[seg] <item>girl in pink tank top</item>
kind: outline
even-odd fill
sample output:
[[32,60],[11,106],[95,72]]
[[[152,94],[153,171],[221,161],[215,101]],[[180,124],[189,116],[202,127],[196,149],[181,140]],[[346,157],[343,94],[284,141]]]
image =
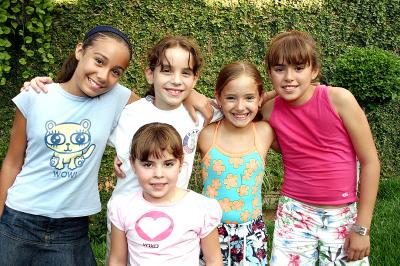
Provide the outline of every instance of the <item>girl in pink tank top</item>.
[[[309,34],[298,31],[288,31],[277,35],[272,41],[265,59],[269,78],[278,97],[264,104],[262,111],[264,120],[269,122],[275,131],[284,163],[284,181],[275,224],[271,265],[324,265],[328,263],[343,264],[352,263],[357,265],[368,262],[370,247],[369,231],[378,188],[380,167],[376,149],[366,117],[353,95],[347,89],[317,85],[311,83],[319,76],[320,64],[315,42]],[[359,191],[360,198],[357,203],[356,156],[361,164]]]

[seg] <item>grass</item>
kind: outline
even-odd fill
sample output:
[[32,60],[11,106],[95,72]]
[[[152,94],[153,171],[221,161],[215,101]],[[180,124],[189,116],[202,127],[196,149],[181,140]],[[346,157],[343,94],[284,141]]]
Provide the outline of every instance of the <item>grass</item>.
[[393,178],[381,180],[380,185],[377,202],[371,228],[371,248],[370,265],[383,265],[387,266],[392,265],[400,265],[400,255],[399,251],[400,241],[400,229],[399,225],[400,217],[400,200],[399,196],[400,184],[400,177],[393,177]]
[[[400,254],[397,249],[400,245],[400,229],[399,225],[400,217],[400,199],[399,195],[400,185],[400,177],[394,177],[389,179],[382,179],[380,183],[380,187],[371,228],[371,246],[370,265],[379,265],[390,266],[399,265],[400,259]],[[104,265],[104,259],[106,250],[106,246],[105,242],[92,242],[92,246],[98,263],[98,265]],[[265,220],[269,237],[268,246],[268,251],[271,252],[271,247],[274,223],[269,214],[267,219]]]

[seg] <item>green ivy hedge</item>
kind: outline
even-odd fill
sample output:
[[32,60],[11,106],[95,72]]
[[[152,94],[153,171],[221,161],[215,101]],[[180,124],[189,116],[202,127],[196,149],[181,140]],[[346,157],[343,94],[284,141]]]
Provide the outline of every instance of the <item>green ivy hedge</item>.
[[[256,64],[264,75],[263,58],[269,41],[278,32],[289,29],[296,29],[308,31],[314,36],[321,48],[323,59],[323,66],[321,82],[332,84],[336,58],[352,47],[362,47],[373,46],[396,54],[400,54],[400,0],[368,0],[364,1],[314,0],[254,0],[250,1],[204,0],[183,1],[179,0],[155,0],[151,1],[129,0],[79,0],[3,0],[0,5],[0,29],[0,55],[2,75],[7,78],[5,86],[1,87],[0,100],[2,105],[11,105],[10,98],[16,94],[23,81],[29,76],[55,74],[68,54],[73,51],[76,43],[81,40],[88,29],[98,24],[111,24],[130,34],[134,50],[132,63],[121,82],[141,94],[148,89],[143,72],[146,65],[146,53],[154,43],[166,34],[180,34],[189,36],[197,40],[203,52],[205,63],[197,88],[202,93],[212,97],[215,81],[219,70],[224,64],[237,60],[247,60]],[[378,140],[387,136],[373,132]],[[388,158],[395,158],[394,154],[387,154]]]
[[[54,57],[50,51],[51,43],[50,29],[52,22],[53,1],[49,0],[2,0],[0,6],[0,88],[7,87],[4,85],[15,85],[15,81],[21,81],[21,78],[25,79],[31,77],[39,71],[48,75],[55,70],[50,68],[54,62]],[[7,82],[10,77],[16,80]],[[14,78],[18,75],[20,78]]]

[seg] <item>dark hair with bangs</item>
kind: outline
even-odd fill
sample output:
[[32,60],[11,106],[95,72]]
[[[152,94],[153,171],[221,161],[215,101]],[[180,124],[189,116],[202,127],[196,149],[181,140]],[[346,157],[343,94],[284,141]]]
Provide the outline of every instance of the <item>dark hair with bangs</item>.
[[265,63],[268,70],[269,70],[274,66],[284,63],[292,65],[297,65],[302,64],[311,65],[312,69],[320,69],[320,55],[315,41],[309,33],[303,32],[295,30],[290,30],[279,34],[274,37],[271,42],[265,58]]
[[[194,75],[198,75],[200,71],[203,61],[200,51],[200,49],[196,42],[193,40],[183,36],[167,36],[162,39],[149,51],[148,56],[148,66],[152,72],[158,66],[162,66],[164,61],[166,61],[170,64],[167,59],[165,54],[167,49],[172,48],[179,47],[189,52],[189,56],[188,67],[192,70]],[[149,95],[154,95],[154,86],[150,84],[150,89],[146,92],[146,96]],[[193,66],[189,63],[193,59]]]
[[182,140],[179,134],[175,128],[169,124],[154,122],[155,123],[150,123],[140,127],[134,135],[132,140],[130,152],[131,160],[133,161],[137,159],[141,161],[146,161],[152,156],[158,159],[162,158],[163,154],[162,153],[166,151],[182,162],[183,158],[183,151]]
[[243,75],[245,75],[253,79],[257,87],[260,96],[264,91],[262,78],[256,66],[250,63],[246,62],[237,61],[223,67],[223,68],[219,73],[215,90],[215,93],[220,96],[224,88],[229,82],[238,78]]

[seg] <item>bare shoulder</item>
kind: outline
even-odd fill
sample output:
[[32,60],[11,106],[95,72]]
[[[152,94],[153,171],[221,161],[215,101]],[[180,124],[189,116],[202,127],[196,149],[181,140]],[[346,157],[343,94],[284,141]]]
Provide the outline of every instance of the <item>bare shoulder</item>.
[[267,152],[275,138],[274,130],[272,128],[269,124],[268,122],[262,121],[257,121],[259,122],[255,122],[256,133],[258,137],[256,143],[257,141],[257,147],[261,150]]
[[258,121],[254,123],[257,133],[258,134],[261,136],[266,136],[271,134],[272,132],[273,134],[273,130],[269,123],[265,121]]
[[354,101],[355,99],[354,95],[348,90],[344,88],[340,87],[328,87],[328,93],[329,97],[334,105],[335,105],[335,107],[350,101]]
[[213,141],[213,138],[216,127],[216,123],[211,123],[202,129],[199,135],[198,142],[198,147],[200,152],[203,157],[205,154],[211,146]]

